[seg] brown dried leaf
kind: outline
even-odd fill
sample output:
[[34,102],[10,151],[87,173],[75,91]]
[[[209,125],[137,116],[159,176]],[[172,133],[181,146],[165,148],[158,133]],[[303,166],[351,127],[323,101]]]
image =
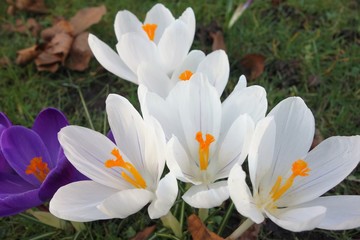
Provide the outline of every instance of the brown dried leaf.
[[5,31],[20,33],[27,33],[28,31],[30,32],[32,36],[36,37],[41,29],[41,27],[39,23],[33,18],[29,18],[25,23],[21,19],[17,19],[16,22],[15,26],[11,24],[3,24],[2,27]]
[[152,226],[146,227],[145,229],[135,235],[136,236],[131,239],[132,240],[145,240],[155,231],[156,227],[156,225],[154,225]]
[[62,58],[60,58],[62,57],[48,52],[46,51],[44,51],[40,54],[39,54],[35,60],[35,63],[37,66],[38,67],[50,65],[60,63]]
[[237,239],[238,240],[254,240],[258,239],[259,231],[260,233],[260,228],[261,224],[255,224],[253,225],[241,235],[242,236]]
[[314,148],[324,140],[324,138],[321,133],[319,129],[316,129],[315,132],[313,141],[311,146],[310,149],[313,149]]
[[47,13],[48,11],[47,7],[45,5],[44,0],[17,0],[13,1],[6,1],[13,7],[12,11],[16,10],[22,10],[35,13]]
[[245,74],[249,80],[253,80],[260,76],[263,72],[265,67],[265,58],[263,55],[259,54],[246,54],[240,61],[240,65],[241,65],[243,69]]
[[34,59],[40,54],[40,49],[39,51],[38,45],[34,45],[34,46],[24,49],[22,49],[18,51],[17,52],[16,64],[20,65],[24,65],[28,63]]
[[44,29],[41,33],[41,38],[45,41],[52,41],[50,40],[56,36],[54,35],[61,33],[65,33],[69,35],[73,35],[73,27],[70,22],[69,22],[65,20],[61,20],[52,26],[52,27]]
[[212,46],[212,51],[218,50],[221,49],[225,51],[226,51],[226,47],[224,39],[223,32],[221,31],[217,31],[215,32],[210,32],[210,37],[211,37],[213,41]]
[[216,234],[208,230],[197,215],[193,214],[188,217],[188,229],[192,236],[192,239],[195,240],[225,240]]
[[74,31],[74,35],[78,35],[80,33],[84,31],[92,25],[98,23],[106,12],[106,8],[104,5],[100,5],[102,6],[96,7],[85,8],[78,11],[75,16],[70,19],[70,22],[73,27]]
[[66,33],[57,33],[48,45],[45,51],[51,54],[53,54],[59,56],[61,59],[61,63],[64,64],[65,60],[68,55],[69,51],[70,51],[73,40],[73,37]]
[[83,71],[88,67],[90,61],[92,56],[92,52],[89,46],[87,41],[89,33],[87,32],[83,32],[76,37],[72,45],[69,56],[66,62],[66,67],[72,70]]

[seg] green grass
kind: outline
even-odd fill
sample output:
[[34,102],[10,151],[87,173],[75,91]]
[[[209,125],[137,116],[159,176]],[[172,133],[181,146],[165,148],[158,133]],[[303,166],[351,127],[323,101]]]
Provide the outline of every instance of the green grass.
[[[231,75],[226,94],[230,93],[241,72],[239,61],[247,53],[259,53],[266,57],[265,72],[248,85],[258,84],[265,87],[268,93],[269,109],[285,98],[296,95],[302,97],[315,115],[316,126],[325,138],[335,135],[354,135],[360,133],[360,66],[360,21],[358,16],[360,5],[359,1],[337,1],[325,0],[301,1],[289,0],[277,7],[272,6],[269,1],[256,1],[230,30],[226,29],[224,34],[231,66]],[[21,67],[14,64],[0,68],[0,110],[8,115],[14,124],[31,126],[38,112],[45,107],[52,106],[61,109],[68,117],[71,123],[91,127],[85,111],[87,107],[95,129],[105,133],[108,129],[104,110],[107,93],[117,93],[125,96],[138,108],[136,86],[125,81],[120,80],[110,73],[100,70],[97,60],[92,60],[90,68],[86,72],[80,73],[62,69],[54,74],[36,71],[34,64],[29,64]],[[98,221],[86,224],[88,229],[78,234],[70,230],[58,230],[47,226],[21,214],[16,216],[0,218],[0,239],[105,239],[127,239],[147,226],[157,224],[157,230],[152,239],[164,238],[170,231],[162,227],[160,221],[150,221],[145,210],[125,220]],[[146,12],[156,1],[107,0],[103,2],[98,0],[84,1],[58,1],[50,0],[46,2],[50,10],[49,15],[36,15],[18,11],[14,17],[5,14],[7,6],[3,0],[0,4],[0,23],[15,23],[16,19],[34,17],[44,26],[50,26],[54,17],[59,16],[70,18],[80,9],[86,6],[106,5],[108,12],[100,23],[92,27],[90,31],[111,45],[115,45],[115,35],[113,31],[113,21],[118,10],[127,9],[136,14],[140,19],[144,19]],[[172,11],[175,16],[179,16],[186,7],[191,6],[194,10],[198,26],[206,26],[215,20],[220,26],[225,26],[227,1],[168,1],[161,1]],[[267,220],[260,230],[259,239],[345,239],[360,238],[360,230],[336,231],[317,230],[296,234],[281,229]],[[39,40],[28,34],[19,34],[6,32],[0,27],[1,42],[0,47],[0,58],[6,56],[14,63],[17,50],[28,47]],[[349,178],[332,190],[330,194],[360,194],[359,185],[360,174],[358,167]],[[229,205],[227,201],[223,207],[211,210],[212,216],[207,220],[208,227],[216,232]],[[241,219],[234,209],[224,231],[224,237],[236,228]],[[193,48],[209,51],[210,46],[202,44],[196,37]],[[173,208],[180,217],[182,203],[180,199]],[[309,86],[309,78],[320,79],[318,86]],[[195,210],[185,205],[185,218]],[[82,94],[85,102],[80,102]]]

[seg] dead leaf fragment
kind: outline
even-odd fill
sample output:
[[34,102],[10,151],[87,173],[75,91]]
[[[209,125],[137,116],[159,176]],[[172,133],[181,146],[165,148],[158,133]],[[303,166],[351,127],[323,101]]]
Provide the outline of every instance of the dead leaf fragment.
[[17,19],[15,25],[9,24],[4,24],[1,26],[3,30],[10,32],[23,33],[25,33],[30,32],[32,36],[36,37],[41,29],[41,27],[39,23],[33,18],[29,18],[25,23],[22,19]]
[[56,34],[49,44],[48,44],[46,49],[45,50],[46,52],[59,56],[61,59],[61,63],[64,64],[65,60],[68,55],[69,51],[70,51],[73,40],[73,37],[66,33],[58,33],[60,34]]
[[217,31],[215,32],[210,32],[210,37],[211,37],[213,41],[212,46],[212,51],[218,50],[221,49],[225,51],[226,51],[226,47],[224,39],[223,32],[221,31]]
[[310,148],[310,150],[314,148],[324,140],[324,138],[321,133],[319,129],[316,129],[315,132],[312,144]]
[[145,229],[140,232],[139,232],[130,240],[145,240],[155,231],[156,227],[156,225],[151,226],[145,228]]
[[36,13],[47,13],[48,11],[47,7],[45,5],[44,0],[14,0],[16,1],[11,0],[7,0],[8,4],[10,5],[7,11],[9,12],[7,13],[13,14],[15,10],[19,10],[31,12]]
[[16,64],[20,65],[24,65],[28,63],[34,59],[39,55],[41,51],[39,49],[38,45],[34,45],[34,46],[28,48],[22,49],[18,51],[17,52]]
[[88,28],[94,24],[98,23],[106,12],[106,8],[104,5],[100,5],[102,6],[85,8],[78,11],[75,16],[72,17],[69,22],[72,26],[74,30],[74,34],[75,36],[84,31]]
[[73,42],[69,56],[66,62],[66,67],[72,70],[81,71],[83,71],[88,68],[89,63],[93,54],[88,44],[88,37],[89,33],[87,32],[83,32],[77,36]]
[[54,35],[61,33],[65,33],[69,35],[73,35],[73,26],[68,21],[64,20],[61,20],[52,26],[52,27],[44,29],[41,33],[41,38],[45,41],[52,41],[50,40],[56,36]]
[[253,80],[257,78],[263,73],[265,66],[265,58],[263,55],[259,54],[247,54],[240,60],[240,64],[242,68],[244,71],[244,73],[249,80]]
[[188,217],[188,229],[192,236],[192,239],[195,240],[224,240],[223,238],[212,232],[208,230],[197,215],[193,214]]
[[237,240],[257,240],[259,235],[260,229],[261,224],[254,224],[241,235]]

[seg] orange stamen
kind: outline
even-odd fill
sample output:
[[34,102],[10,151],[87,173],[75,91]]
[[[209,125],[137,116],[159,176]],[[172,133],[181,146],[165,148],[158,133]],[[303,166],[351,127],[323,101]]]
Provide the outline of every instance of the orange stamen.
[[191,71],[187,70],[186,70],[180,74],[179,77],[180,80],[185,81],[189,80],[193,74]]
[[195,138],[199,143],[199,156],[200,170],[206,170],[208,166],[210,144],[215,141],[215,138],[210,134],[206,134],[205,136],[205,140],[203,139],[201,130],[199,133],[198,131]]
[[145,181],[141,175],[137,170],[131,163],[124,161],[118,149],[114,148],[111,153],[111,154],[115,156],[115,160],[109,159],[111,160],[108,160],[104,163],[105,167],[109,168],[116,167],[120,167],[128,171],[133,177],[133,178],[129,176],[126,172],[122,172],[121,174],[124,179],[132,185],[137,188],[141,188],[145,189],[147,186]]
[[30,160],[30,163],[25,171],[25,172],[27,175],[32,174],[42,183],[45,179],[47,175],[49,172],[48,164],[47,163],[42,161],[42,157],[35,157]]
[[302,176],[302,177],[310,175],[307,173],[312,169],[308,168],[308,163],[303,160],[299,159],[292,164],[292,174],[286,181],[283,186],[281,186],[282,178],[283,177],[279,176],[270,193],[273,200],[274,201],[278,200],[293,184],[294,183],[294,179],[298,176]]
[[157,28],[157,24],[144,24],[142,27],[143,29],[147,34],[150,40],[153,41],[155,36],[155,32]]

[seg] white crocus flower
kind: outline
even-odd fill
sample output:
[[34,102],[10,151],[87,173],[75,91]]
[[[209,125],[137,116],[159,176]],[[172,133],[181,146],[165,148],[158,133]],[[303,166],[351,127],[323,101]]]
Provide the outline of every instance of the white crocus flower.
[[165,164],[165,137],[160,125],[153,118],[143,119],[130,103],[125,98],[111,93],[106,100],[106,108],[110,125],[116,144],[103,135],[93,130],[77,126],[69,126],[62,129],[59,133],[59,140],[69,161],[82,173],[87,176],[90,180],[72,183],[61,188],[57,191],[50,203],[50,211],[56,216],[63,219],[83,222],[101,219],[124,218],[138,211],[151,201],[148,210],[150,218],[158,218],[166,215],[176,199],[178,189],[176,179],[172,174],[168,174],[160,180]]
[[157,67],[150,63],[144,63],[139,66],[138,71],[138,76],[139,84],[142,84],[146,86],[148,90],[156,93],[165,99],[172,88],[180,81],[187,81],[196,73],[203,73],[207,77],[209,81],[217,90],[220,96],[221,95],[228,81],[230,69],[228,57],[224,50],[217,50],[207,55],[205,55],[201,50],[192,50],[184,60],[175,70],[170,77],[161,67]]
[[209,83],[204,74],[196,72],[189,81],[179,81],[165,100],[154,93],[148,91],[144,86],[140,84],[139,95],[143,114],[149,114],[155,117],[163,127],[169,141],[167,147],[167,164],[170,170],[179,180],[194,184],[182,197],[186,202],[195,208],[209,208],[218,206],[229,197],[227,182],[221,179],[227,178],[231,168],[236,163],[242,163],[246,157],[249,143],[253,133],[254,123],[265,116],[267,107],[266,92],[261,86],[245,87],[246,83],[245,77],[241,77],[237,86],[231,95],[222,103],[217,89]]
[[114,27],[118,43],[116,44],[117,53],[91,33],[88,39],[89,45],[95,57],[105,69],[122,78],[132,82],[138,84],[138,79],[137,74],[138,68],[141,63],[148,63],[159,66],[166,74],[171,74],[181,63],[187,55],[192,44],[195,32],[195,17],[192,8],[187,8],[179,18],[175,19],[169,10],[161,4],[155,4],[147,13],[144,23],[141,23],[136,16],[127,10],[119,11],[116,16]]
[[245,181],[246,175],[240,165],[235,165],[231,172],[228,180],[230,195],[239,213],[247,217],[256,223],[261,223],[267,217],[280,226],[291,231],[303,231],[318,228],[335,230],[352,228],[360,226],[360,196],[321,196],[343,180],[357,165],[360,159],[360,136],[343,137],[339,136],[326,139],[314,149],[308,152],[312,142],[315,128],[313,115],[301,98],[297,97],[291,97],[281,102],[262,120],[257,124],[248,155],[249,171],[253,192],[251,193]]

